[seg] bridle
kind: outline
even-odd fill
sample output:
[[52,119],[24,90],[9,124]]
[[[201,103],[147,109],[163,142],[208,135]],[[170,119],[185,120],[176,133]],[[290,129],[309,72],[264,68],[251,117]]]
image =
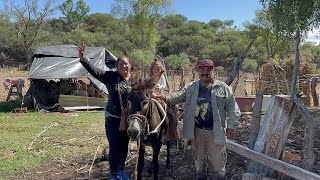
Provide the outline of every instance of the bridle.
[[161,126],[165,120],[166,118],[166,104],[164,108],[156,99],[151,98],[147,100],[143,100],[145,101],[141,102],[141,105],[143,105],[143,103],[147,102],[145,105],[144,103],[143,110],[145,107],[149,109],[148,107],[150,102],[152,101],[155,102],[160,109],[163,115],[163,117],[161,121],[156,128],[152,131],[150,131],[150,126],[145,115],[139,114],[133,114],[129,115],[128,120],[128,124],[130,123],[129,121],[133,120],[137,120],[141,129],[141,133],[140,134],[142,135],[143,139],[147,139],[147,136],[151,134],[158,133],[158,130],[159,132]]
[[128,120],[128,124],[130,124],[130,121],[133,120],[137,120],[141,129],[141,133],[140,134],[142,135],[143,139],[146,139],[149,134],[149,125],[147,121],[147,117],[143,115],[139,114],[131,114],[130,116],[129,114]]

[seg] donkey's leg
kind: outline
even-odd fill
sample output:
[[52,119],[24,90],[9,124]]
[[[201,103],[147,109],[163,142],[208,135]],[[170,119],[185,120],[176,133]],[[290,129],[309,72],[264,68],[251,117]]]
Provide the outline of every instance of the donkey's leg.
[[166,168],[170,168],[170,158],[171,150],[170,152],[171,145],[171,141],[167,140],[166,143],[167,151],[166,164]]
[[137,179],[140,180],[142,179],[142,173],[144,166],[144,160],[145,150],[145,146],[141,141],[139,149],[139,155],[137,167]]
[[153,170],[154,164],[153,166],[153,161],[151,161],[151,163],[148,167],[146,173],[147,171],[147,175],[148,177],[152,175],[153,174]]
[[158,180],[158,175],[159,169],[158,158],[162,144],[161,139],[157,140],[157,141],[153,147],[153,159],[152,157],[153,164],[153,168],[154,180]]

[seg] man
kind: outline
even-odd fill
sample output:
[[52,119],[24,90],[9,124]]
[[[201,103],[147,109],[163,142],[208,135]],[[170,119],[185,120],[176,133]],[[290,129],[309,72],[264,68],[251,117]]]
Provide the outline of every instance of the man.
[[234,128],[240,116],[240,111],[230,88],[227,84],[218,80],[214,79],[215,73],[214,64],[212,60],[206,60],[200,60],[196,66],[196,70],[199,76],[199,80],[194,81],[187,85],[180,91],[169,96],[159,95],[155,95],[155,97],[165,100],[167,103],[172,105],[185,102],[184,125],[183,123],[184,139],[192,139],[192,149],[195,162],[197,177],[199,179],[206,179],[207,173],[206,171],[208,163],[208,168],[212,176],[208,178],[217,179],[223,179],[225,175],[226,157],[226,148],[225,150],[226,137],[231,140],[234,135]]

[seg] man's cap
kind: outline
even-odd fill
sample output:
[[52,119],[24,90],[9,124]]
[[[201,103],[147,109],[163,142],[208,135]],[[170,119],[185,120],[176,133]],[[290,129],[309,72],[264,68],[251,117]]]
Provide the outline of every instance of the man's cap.
[[213,68],[214,67],[214,63],[213,60],[207,59],[203,59],[205,60],[199,60],[197,64],[196,63],[196,68],[207,67],[212,67]]

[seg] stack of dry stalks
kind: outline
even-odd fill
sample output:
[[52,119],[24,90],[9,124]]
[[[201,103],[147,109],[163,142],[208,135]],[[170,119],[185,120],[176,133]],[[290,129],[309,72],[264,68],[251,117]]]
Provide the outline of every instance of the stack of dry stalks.
[[260,78],[258,82],[256,83],[256,87],[257,91],[259,89],[264,91],[264,94],[270,95],[279,94],[288,94],[288,86],[287,82],[285,78],[286,77],[284,69],[278,64],[274,62],[270,62],[266,63],[261,66],[260,74]]
[[[316,72],[316,65],[309,62],[311,61],[308,60],[302,56],[299,68],[298,79],[298,86],[297,91],[299,92],[303,92],[304,96],[301,98],[305,105],[307,105],[309,107],[313,107],[313,100],[311,92],[311,83],[310,79],[304,78],[303,79],[303,75],[310,74],[315,74]],[[287,78],[289,84],[291,83],[294,67],[294,59],[293,57],[289,57],[283,61],[283,65],[285,72],[286,76],[286,80]]]

